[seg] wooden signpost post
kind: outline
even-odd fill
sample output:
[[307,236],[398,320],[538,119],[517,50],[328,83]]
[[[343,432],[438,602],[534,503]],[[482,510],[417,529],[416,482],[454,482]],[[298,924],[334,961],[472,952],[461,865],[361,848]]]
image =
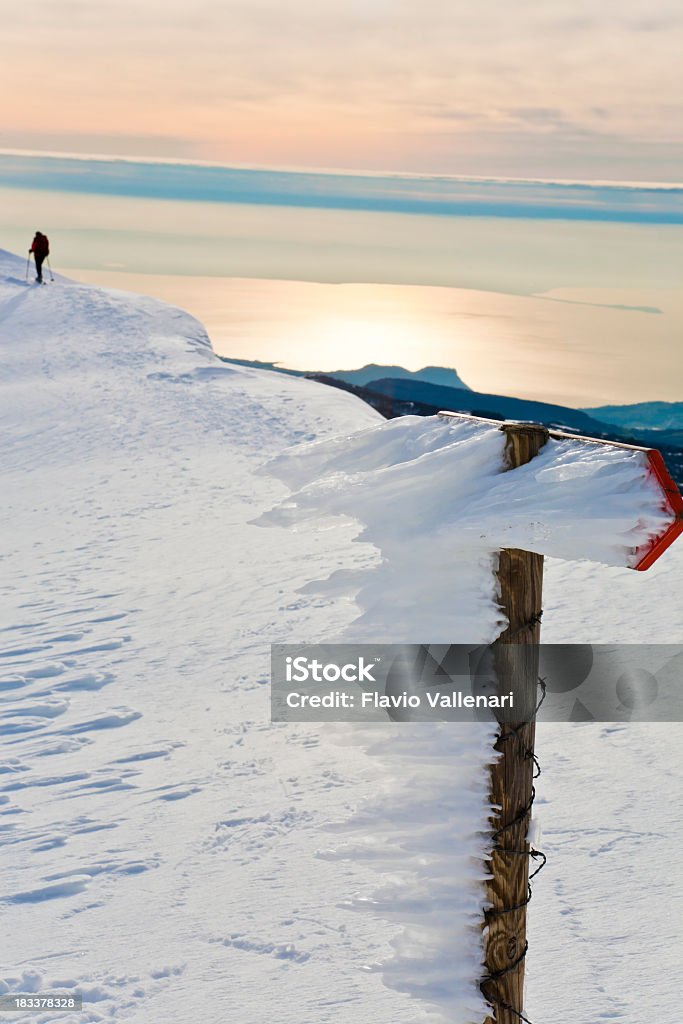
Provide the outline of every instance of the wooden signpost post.
[[[524,1021],[524,972],[527,947],[526,928],[526,908],[530,898],[529,863],[536,854],[527,840],[533,800],[535,718],[542,605],[543,555],[518,549],[507,549],[500,551],[498,573],[500,606],[509,623],[493,646],[498,686],[502,693],[511,689],[510,680],[514,679],[516,692],[522,694],[523,713],[518,723],[502,723],[495,746],[498,755],[490,770],[490,790],[492,841],[486,896],[488,905],[484,913],[484,975],[480,987],[492,1010],[484,1024],[517,1024]],[[445,412],[443,418],[494,425],[506,434],[504,470],[511,471],[524,465],[537,456],[550,438],[643,452],[651,476],[661,490],[662,508],[670,512],[670,526],[636,553],[634,568],[641,571],[648,568],[683,531],[683,500],[658,451],[566,434],[533,424],[509,423]]]

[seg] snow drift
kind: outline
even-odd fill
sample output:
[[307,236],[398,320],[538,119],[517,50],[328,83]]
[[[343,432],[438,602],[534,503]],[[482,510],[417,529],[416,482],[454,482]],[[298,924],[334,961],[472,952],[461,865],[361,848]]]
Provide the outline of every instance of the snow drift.
[[635,566],[637,550],[664,531],[672,519],[642,452],[573,440],[549,440],[535,460],[513,471],[503,473],[505,436],[497,426],[465,420],[413,416],[374,425],[350,437],[297,446],[274,459],[266,468],[293,487],[293,493],[262,521],[294,525],[343,516],[359,524],[358,540],[371,543],[384,557],[372,567],[350,576],[342,570],[326,580],[324,593],[356,593],[365,614],[350,627],[353,640],[426,643],[491,643],[505,626],[500,612],[495,574],[497,552],[503,548],[520,548],[567,560],[587,560],[615,566]]

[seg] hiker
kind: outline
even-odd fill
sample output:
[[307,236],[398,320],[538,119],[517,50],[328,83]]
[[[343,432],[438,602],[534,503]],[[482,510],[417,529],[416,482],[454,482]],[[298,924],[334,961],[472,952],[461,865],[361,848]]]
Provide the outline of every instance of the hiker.
[[33,253],[35,261],[37,275],[35,280],[39,283],[42,283],[42,264],[49,254],[49,242],[48,237],[37,230],[28,254]]

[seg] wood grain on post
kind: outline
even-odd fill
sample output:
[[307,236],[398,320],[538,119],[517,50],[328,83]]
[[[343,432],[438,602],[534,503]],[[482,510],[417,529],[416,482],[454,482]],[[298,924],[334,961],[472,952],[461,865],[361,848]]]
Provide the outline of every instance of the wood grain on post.
[[[486,885],[488,908],[485,915],[485,978],[481,988],[492,1008],[492,1016],[486,1017],[486,1024],[519,1024],[523,1007],[529,862],[527,836],[533,787],[535,722],[532,717],[536,707],[542,595],[543,556],[519,549],[507,549],[500,552],[498,574],[501,607],[509,623],[494,647],[496,676],[500,693],[508,693],[515,679],[515,709],[520,711],[517,723],[502,723],[496,748],[500,756],[490,769],[491,824],[495,840],[490,861],[491,876]],[[533,459],[547,441],[548,433],[543,427],[524,424],[504,424],[501,428],[506,434],[506,469],[516,469]]]

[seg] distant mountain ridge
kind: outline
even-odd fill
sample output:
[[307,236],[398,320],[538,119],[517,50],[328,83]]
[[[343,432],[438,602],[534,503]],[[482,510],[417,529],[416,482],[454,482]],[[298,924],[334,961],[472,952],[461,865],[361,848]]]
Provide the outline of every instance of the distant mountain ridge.
[[382,378],[402,379],[420,382],[421,381],[437,385],[469,391],[468,385],[463,382],[455,369],[435,366],[428,366],[416,371],[411,371],[397,365],[387,365],[371,363],[357,369],[326,371],[297,370],[285,367],[276,362],[219,356],[222,361],[239,365],[269,370],[295,376],[335,379],[357,386],[362,387],[372,380]]
[[605,424],[594,419],[584,412],[559,405],[442,386],[420,381],[390,378],[371,381],[367,383],[367,389],[401,401],[413,401],[452,411],[469,411],[479,415],[540,422],[589,432],[607,428]]
[[374,380],[390,378],[396,380],[405,380],[415,382],[422,382],[445,387],[470,391],[469,387],[460,378],[455,369],[435,366],[428,366],[416,371],[410,371],[400,366],[386,365],[370,363],[356,370],[326,371],[324,375],[328,377],[333,377],[358,386],[366,386]]
[[596,407],[584,409],[586,413],[597,418],[606,423],[634,429],[683,430],[683,401],[677,402],[652,401],[625,405]]

